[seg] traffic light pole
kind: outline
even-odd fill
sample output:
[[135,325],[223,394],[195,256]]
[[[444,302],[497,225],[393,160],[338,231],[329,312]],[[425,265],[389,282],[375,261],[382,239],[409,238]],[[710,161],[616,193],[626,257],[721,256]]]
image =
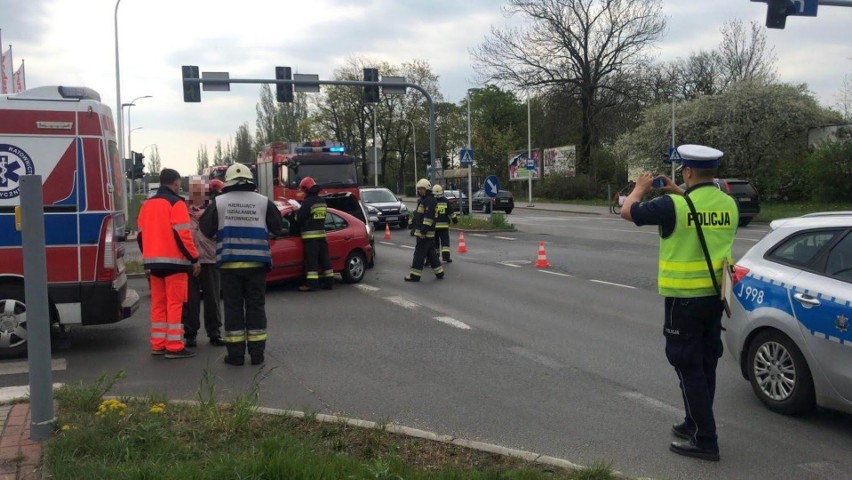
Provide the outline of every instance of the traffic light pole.
[[[183,74],[199,71],[196,66],[184,66],[182,70],[182,80],[185,89],[200,85],[205,87],[209,86],[218,87],[220,91],[224,87],[228,87],[231,83],[240,84],[265,84],[288,85],[303,87],[317,87],[324,85],[359,87],[372,87],[376,86],[397,89],[409,87],[423,94],[427,102],[429,110],[430,156],[430,163],[437,173],[437,166],[435,160],[436,145],[435,130],[435,109],[432,97],[424,88],[417,84],[380,81],[376,82],[355,80],[319,80],[297,79],[248,79],[226,78],[209,78],[187,77]],[[194,98],[200,102],[200,91],[193,97],[188,96],[185,90],[184,100],[189,102],[188,98]],[[443,184],[443,170],[441,170],[439,183]]]

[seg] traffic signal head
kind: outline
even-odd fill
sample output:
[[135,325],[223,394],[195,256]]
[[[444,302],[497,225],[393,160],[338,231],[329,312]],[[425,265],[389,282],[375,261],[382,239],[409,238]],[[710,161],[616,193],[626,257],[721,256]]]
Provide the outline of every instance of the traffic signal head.
[[184,102],[200,102],[201,84],[194,82],[187,82],[186,79],[199,79],[199,70],[198,66],[189,66],[183,65],[182,70],[183,88]]
[[766,28],[783,29],[785,28],[786,20],[786,16],[795,14],[797,10],[793,1],[789,0],[767,0],[767,7]]
[[[363,98],[364,103],[370,103],[374,104],[379,102],[379,85],[364,87]],[[363,68],[363,80],[366,82],[379,82],[378,68]]]
[[134,161],[132,172],[132,179],[140,179],[144,177],[144,164],[143,162],[145,157],[142,153],[138,152],[131,152],[133,157]]
[[[294,99],[293,90],[293,84],[286,84],[276,83],[276,98],[279,103],[292,103]],[[275,67],[276,80],[291,80],[292,76],[291,67]]]

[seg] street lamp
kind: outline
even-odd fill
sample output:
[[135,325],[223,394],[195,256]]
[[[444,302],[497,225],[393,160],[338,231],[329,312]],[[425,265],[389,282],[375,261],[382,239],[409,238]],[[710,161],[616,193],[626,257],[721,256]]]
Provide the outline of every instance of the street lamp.
[[130,132],[131,126],[130,107],[135,106],[135,102],[140,99],[149,98],[153,97],[149,95],[138,97],[134,99],[129,103],[122,104],[122,108],[127,107],[127,125],[129,130],[128,133],[127,146],[128,152],[132,152],[131,143],[131,139]]
[[416,147],[416,132],[414,124],[412,120],[408,119],[403,119],[410,124],[412,129],[413,143],[414,170],[414,182],[416,183],[418,179],[417,176],[417,164],[416,160],[417,156]]
[[[528,161],[532,159],[531,154],[531,121],[530,98],[528,93],[527,96],[527,102],[528,124],[528,155],[527,157]],[[534,204],[532,202],[532,179],[534,170],[528,170],[528,186],[529,188],[528,207],[534,207]],[[543,162],[541,168],[541,172],[543,175]]]
[[[121,164],[124,165],[125,158],[125,152],[123,143],[123,121],[122,108],[120,89],[119,56],[118,27],[118,21],[117,17],[118,9],[121,0],[117,0],[115,5],[114,20],[115,52],[116,97],[118,118],[117,127],[117,140],[119,153],[121,160]],[[125,231],[129,220],[129,212],[128,195],[124,195]],[[127,174],[126,169],[123,173]]]
[[[472,147],[471,140],[471,113],[470,109],[471,97],[471,92],[477,92],[481,90],[480,88],[469,88],[467,91],[467,128],[468,132],[467,147],[469,151]],[[468,177],[468,215],[472,215],[472,170],[473,166],[469,164],[468,168],[469,172]]]

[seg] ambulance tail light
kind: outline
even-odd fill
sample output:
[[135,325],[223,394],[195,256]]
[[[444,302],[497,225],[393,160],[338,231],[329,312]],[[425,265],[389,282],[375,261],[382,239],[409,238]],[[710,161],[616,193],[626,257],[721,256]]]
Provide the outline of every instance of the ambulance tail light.
[[119,249],[116,242],[113,227],[113,222],[112,218],[107,218],[103,225],[101,234],[102,246],[99,250],[98,266],[96,276],[98,281],[114,281],[120,272],[116,272],[116,254]]
[[735,264],[733,275],[732,274],[733,285],[737,284],[749,273],[749,269]]

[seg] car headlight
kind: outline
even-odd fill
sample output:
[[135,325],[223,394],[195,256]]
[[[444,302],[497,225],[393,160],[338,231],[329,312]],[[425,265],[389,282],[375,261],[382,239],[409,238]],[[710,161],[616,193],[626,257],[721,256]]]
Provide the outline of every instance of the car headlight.
[[407,207],[405,205],[401,205],[400,209],[400,213],[407,213],[408,211]]
[[368,205],[367,208],[368,213],[374,214],[378,214],[379,213],[379,209],[373,206]]

